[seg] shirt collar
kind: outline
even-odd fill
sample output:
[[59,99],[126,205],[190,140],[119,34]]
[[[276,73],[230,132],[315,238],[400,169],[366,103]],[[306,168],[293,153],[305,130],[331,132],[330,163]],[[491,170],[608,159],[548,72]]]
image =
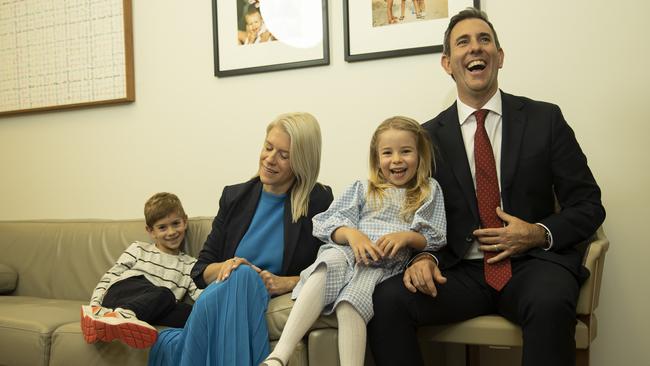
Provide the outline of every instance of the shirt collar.
[[[501,93],[499,89],[488,101],[481,109],[486,109],[501,116],[502,114],[502,110]],[[476,110],[476,109],[465,104],[457,97],[457,106],[459,121],[462,126],[467,120]]]

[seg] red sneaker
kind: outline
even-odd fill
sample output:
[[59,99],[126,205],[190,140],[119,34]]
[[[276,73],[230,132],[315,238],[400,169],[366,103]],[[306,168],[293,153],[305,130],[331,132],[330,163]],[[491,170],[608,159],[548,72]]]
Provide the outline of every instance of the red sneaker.
[[85,305],[81,307],[81,328],[84,338],[87,343],[91,344],[101,340],[98,336],[96,330],[94,326],[94,319],[104,315],[105,313],[112,312],[113,309],[97,306]]
[[99,340],[107,342],[117,339],[134,348],[145,348],[149,347],[156,341],[158,333],[156,328],[145,322],[137,319],[134,315],[120,309],[113,310],[104,308],[109,311],[102,311],[99,307],[87,306],[82,306],[82,332],[87,343],[93,343]]

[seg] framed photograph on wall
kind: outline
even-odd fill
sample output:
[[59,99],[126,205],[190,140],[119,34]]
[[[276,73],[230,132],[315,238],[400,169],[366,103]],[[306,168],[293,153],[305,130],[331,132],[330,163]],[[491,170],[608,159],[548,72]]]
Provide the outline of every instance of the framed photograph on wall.
[[271,1],[249,0],[213,0],[214,69],[216,77],[222,77],[316,66],[329,64],[329,46],[327,0],[293,0]]
[[343,0],[344,8],[344,35],[345,61],[350,62],[441,52],[443,48],[444,32],[451,16],[468,7],[480,8],[480,0]]

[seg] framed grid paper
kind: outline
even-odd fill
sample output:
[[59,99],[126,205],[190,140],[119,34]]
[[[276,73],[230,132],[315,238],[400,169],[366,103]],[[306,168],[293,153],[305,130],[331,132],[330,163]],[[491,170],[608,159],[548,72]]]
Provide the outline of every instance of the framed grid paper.
[[97,105],[111,103],[133,102],[135,98],[134,81],[131,0],[95,0],[91,1],[77,0],[56,1],[46,0],[7,0],[0,2],[0,115]]

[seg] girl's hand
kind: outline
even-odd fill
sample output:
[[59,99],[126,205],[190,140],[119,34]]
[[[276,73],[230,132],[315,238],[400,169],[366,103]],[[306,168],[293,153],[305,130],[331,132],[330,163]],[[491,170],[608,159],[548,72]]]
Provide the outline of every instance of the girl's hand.
[[252,267],[257,273],[261,272],[261,269],[254,265],[244,258],[235,257],[220,263],[220,266],[217,273],[216,281],[222,281],[226,280],[229,276],[231,272],[241,265],[248,265]]
[[415,235],[420,235],[412,231],[404,231],[402,232],[397,232],[384,235],[376,241],[376,246],[384,252],[389,258],[393,258],[397,254],[399,250],[408,246],[412,243]]
[[278,276],[266,270],[262,270],[259,274],[261,278],[264,283],[266,288],[270,295],[275,296],[284,294],[292,291],[298,282],[300,276]]
[[382,249],[374,245],[370,239],[364,234],[357,230],[353,230],[348,233],[348,245],[352,248],[357,263],[364,263],[365,265],[369,265],[371,260],[375,263],[385,256]]

